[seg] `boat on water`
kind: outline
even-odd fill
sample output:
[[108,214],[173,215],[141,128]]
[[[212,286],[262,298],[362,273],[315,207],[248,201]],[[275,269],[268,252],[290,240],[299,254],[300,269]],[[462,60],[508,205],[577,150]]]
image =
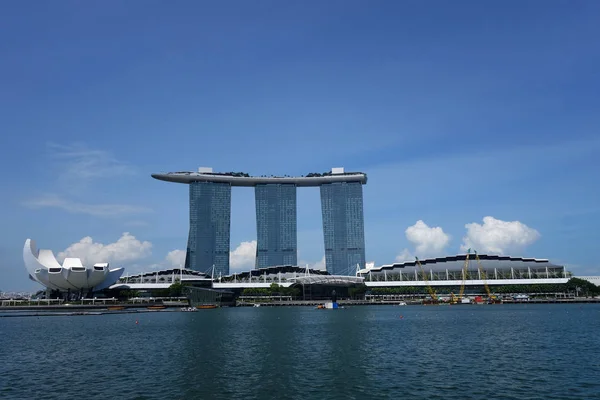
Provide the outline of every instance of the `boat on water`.
[[159,310],[166,309],[166,306],[162,305],[156,305],[152,306],[147,306],[147,309],[150,310]]
[[196,308],[199,309],[213,309],[218,307],[217,305],[213,304],[206,304],[202,305],[197,305]]
[[316,309],[341,309],[345,308],[343,306],[339,306],[337,302],[325,302],[327,303],[317,305]]
[[117,311],[124,310],[127,308],[124,306],[109,306],[107,307],[109,311]]
[[182,307],[181,310],[183,312],[196,312],[197,310],[197,308],[191,307]]

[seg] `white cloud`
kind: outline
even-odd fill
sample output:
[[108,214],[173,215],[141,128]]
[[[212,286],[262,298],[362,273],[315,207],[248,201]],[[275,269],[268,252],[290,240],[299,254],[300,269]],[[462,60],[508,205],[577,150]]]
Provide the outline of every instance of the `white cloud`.
[[[232,251],[230,251],[230,273],[246,271],[254,268],[255,264],[256,250],[257,243],[256,239],[251,241],[246,241],[242,242]],[[165,258],[163,264],[165,264],[167,268],[183,266],[185,263],[186,251],[181,249],[177,249],[169,252]]]
[[527,246],[533,243],[541,237],[540,233],[536,230],[531,228],[519,221],[503,221],[490,216],[483,217],[483,224],[479,224],[474,222],[465,225],[467,232],[460,250],[465,251],[470,248],[482,253],[499,254],[518,254]]
[[[91,149],[80,143],[66,144],[47,143],[47,146],[51,163],[47,163],[49,167],[56,166],[59,168],[55,173],[62,195],[48,194],[35,197],[22,204],[31,208],[57,208],[75,214],[84,214],[101,217],[118,216],[150,212],[148,208],[139,206],[120,204],[91,204],[70,200],[69,197],[78,197],[82,194],[94,192],[87,186],[96,185],[100,179],[111,179],[112,183],[115,177],[135,175],[136,171],[133,167],[117,160],[111,153],[101,150]],[[98,193],[105,192],[95,187]]]
[[176,249],[167,253],[164,259],[157,263],[143,264],[136,263],[127,265],[127,274],[137,274],[137,273],[153,271],[175,268],[185,267],[186,250]]
[[243,271],[254,268],[255,264],[257,240],[253,240],[251,241],[246,241],[241,243],[237,248],[230,252],[230,268],[232,273],[235,272]]
[[63,169],[58,178],[71,183],[75,180],[83,182],[89,182],[93,179],[100,178],[108,178],[116,176],[134,175],[135,171],[133,167],[117,160],[111,153],[103,150],[91,149],[81,143],[65,144],[48,143],[48,148],[52,157],[58,160]]
[[135,214],[151,212],[149,208],[145,207],[121,204],[87,204],[68,200],[57,195],[51,194],[24,202],[25,206],[35,209],[44,208],[57,208],[75,214],[86,214],[99,217],[111,217]]
[[320,270],[326,270],[326,263],[325,256],[323,256],[320,261],[318,261],[314,263],[308,263],[308,267],[311,269]]
[[173,267],[183,267],[185,263],[186,254],[186,250],[177,249],[169,252],[165,258],[166,263],[170,266]]
[[395,261],[399,263],[409,261],[414,261],[415,257],[408,249],[404,249],[400,254],[396,256]]
[[444,251],[450,240],[450,236],[444,232],[441,227],[430,227],[420,219],[414,225],[407,228],[405,233],[408,240],[415,245],[417,255],[427,256],[438,255]]
[[[232,251],[230,251],[230,273],[246,271],[255,268],[256,251],[257,241],[255,240],[242,242]],[[162,264],[154,264],[153,266],[157,268],[165,268],[178,267],[185,264],[186,250],[177,249],[169,252]],[[302,267],[308,265],[309,269],[326,270],[325,257],[324,255],[320,260],[315,262],[299,261],[298,265]],[[161,266],[163,263],[165,266]]]
[[58,254],[57,258],[63,260],[67,257],[79,257],[84,265],[92,265],[99,262],[122,263],[132,262],[142,259],[151,255],[152,243],[145,241],[140,241],[128,232],[125,232],[116,242],[107,244],[96,242],[89,236],[83,238],[78,242],[71,245],[66,249]]
[[408,249],[404,249],[396,258],[397,262],[414,259],[414,255],[421,257],[433,257],[443,255],[450,240],[450,236],[444,232],[441,227],[430,227],[420,219],[413,225],[408,227],[405,231],[406,238],[415,246],[415,250],[414,254]]

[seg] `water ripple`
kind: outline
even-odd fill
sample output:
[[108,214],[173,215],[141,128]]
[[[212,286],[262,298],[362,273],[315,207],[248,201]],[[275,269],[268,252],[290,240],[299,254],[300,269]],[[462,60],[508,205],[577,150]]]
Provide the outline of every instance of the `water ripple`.
[[113,315],[86,317],[0,318],[0,398],[4,400],[23,399],[60,399],[74,397],[93,399],[117,398],[127,400],[174,399],[363,399],[367,398],[490,399],[581,399],[600,398],[600,348],[597,333],[600,328],[599,305],[496,305],[492,306],[421,307],[356,307],[335,311],[319,311],[309,308],[265,308],[207,310],[195,313],[160,313]]

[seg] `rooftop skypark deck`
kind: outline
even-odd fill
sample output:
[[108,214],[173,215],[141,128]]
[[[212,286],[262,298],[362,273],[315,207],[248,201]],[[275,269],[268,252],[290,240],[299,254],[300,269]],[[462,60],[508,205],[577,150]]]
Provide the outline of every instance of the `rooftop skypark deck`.
[[367,184],[367,177],[365,173],[359,172],[344,172],[343,168],[333,168],[331,172],[319,173],[308,173],[307,175],[294,177],[285,175],[281,176],[270,175],[252,176],[243,172],[213,172],[211,168],[199,168],[198,172],[191,171],[171,172],[166,173],[152,174],[153,178],[160,180],[171,182],[188,184],[192,182],[204,182],[227,183],[233,186],[251,187],[263,184],[293,184],[299,187],[314,187],[329,183],[344,182],[358,182],[362,184]]

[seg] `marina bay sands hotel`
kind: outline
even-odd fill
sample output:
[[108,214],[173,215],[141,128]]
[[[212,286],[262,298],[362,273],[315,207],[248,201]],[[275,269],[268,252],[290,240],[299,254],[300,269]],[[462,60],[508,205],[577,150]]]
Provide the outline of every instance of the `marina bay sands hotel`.
[[298,187],[320,187],[326,268],[329,273],[335,275],[349,275],[355,272],[357,264],[363,269],[365,265],[365,251],[362,185],[367,183],[367,175],[360,172],[344,172],[344,168],[334,168],[328,173],[311,173],[301,177],[253,176],[235,172],[221,173],[213,172],[212,168],[199,168],[197,172],[174,172],[162,174],[152,174],[153,178],[164,181],[189,184],[189,215],[190,225],[185,264],[186,268],[210,273],[214,265],[215,276],[229,275],[231,202],[231,190],[232,186],[255,187],[257,230],[257,244],[255,268],[284,265],[297,265],[297,221],[296,192]]

